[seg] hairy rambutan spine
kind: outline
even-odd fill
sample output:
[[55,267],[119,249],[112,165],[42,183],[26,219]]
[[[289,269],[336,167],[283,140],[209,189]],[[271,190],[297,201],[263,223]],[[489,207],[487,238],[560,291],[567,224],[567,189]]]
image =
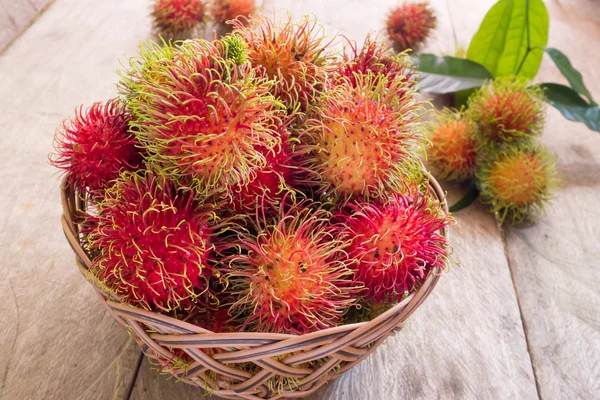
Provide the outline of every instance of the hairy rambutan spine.
[[232,186],[247,183],[266,163],[265,155],[256,148],[271,149],[280,142],[276,130],[283,112],[280,105],[269,92],[270,82],[254,77],[252,72],[237,65],[231,60],[224,59],[222,55],[223,49],[205,41],[186,41],[176,50],[172,58],[150,57],[140,64],[130,63],[137,69],[124,75],[134,77],[123,84],[134,117],[132,125],[136,130],[136,135],[148,152],[148,161],[153,169],[184,185],[191,185],[200,194],[223,191]]
[[206,24],[206,7],[202,0],[155,0],[152,10],[151,15],[153,19],[153,26],[156,32],[167,39],[187,39]]
[[273,95],[284,103],[289,113],[293,113],[297,110],[304,110],[313,103],[325,86],[332,56],[328,54],[327,49],[331,42],[326,42],[321,29],[317,26],[317,21],[305,16],[300,22],[294,22],[289,15],[279,26],[275,27],[272,21],[263,15],[247,18],[240,18],[232,22],[234,32],[243,37],[248,44],[248,58],[252,66],[261,70],[267,77],[275,82],[272,88]]
[[109,291],[115,293],[128,303],[169,313],[179,310],[205,307],[215,299],[209,289],[209,280],[219,276],[219,272],[213,266],[213,253],[219,250],[214,237],[225,228],[217,221],[213,211],[208,206],[200,207],[195,200],[195,194],[191,189],[175,187],[172,183],[147,171],[141,171],[134,173],[124,172],[105,193],[104,199],[96,205],[96,212],[88,216],[84,225],[90,252],[97,254],[89,271],[96,275]]
[[387,34],[397,50],[402,51],[409,49],[418,50],[429,35],[432,30],[436,28],[437,19],[432,9],[427,1],[418,1],[416,2],[406,1],[401,5],[391,10],[388,16],[386,23]]
[[123,102],[117,99],[112,99],[105,103],[97,102],[85,111],[82,106],[75,110],[75,117],[64,121],[62,125],[56,132],[54,145],[56,153],[49,155],[51,164],[67,173],[67,181],[82,192],[102,190],[123,171],[136,170],[142,162],[142,158],[135,135],[129,131],[130,116]]
[[435,269],[439,272],[446,268],[450,250],[445,237],[439,231],[453,221],[445,212],[441,204],[420,191],[408,196],[393,193],[369,203],[365,202],[355,203],[350,206],[354,212],[349,216],[336,216],[337,220],[345,220],[347,228],[343,234],[344,239],[352,242],[346,251],[349,257],[358,261],[354,266],[355,272],[354,280],[365,285],[364,299],[371,304],[387,304],[399,301],[419,288],[431,271]]
[[[360,49],[355,41],[348,40],[345,44],[342,58],[334,76],[340,77],[349,81],[352,85],[357,86],[356,76],[372,74],[376,76],[380,75],[386,77],[389,86],[394,80],[398,79],[408,82],[408,88],[413,89],[417,82],[417,76],[407,53],[403,52],[399,53],[394,53],[388,45],[378,42],[377,38],[373,38],[368,34],[365,41]],[[400,97],[405,95],[404,91],[396,94]],[[335,84],[340,84],[340,78],[334,80]]]
[[[405,176],[408,170],[421,171],[411,166],[419,163],[415,151],[421,137],[418,111],[422,106],[414,97],[414,92],[409,83],[401,79],[391,81],[380,75],[366,75],[355,74],[356,84],[348,82],[338,85],[326,93],[319,108],[313,109],[303,131],[299,135],[298,153],[303,154],[301,167],[308,172],[304,181],[317,187],[319,193],[345,199],[355,196],[376,197],[389,190],[403,191],[406,180],[413,178]],[[401,98],[396,94],[400,92],[406,93]]]
[[490,146],[495,146],[504,143],[520,141],[530,141],[542,132],[544,124],[544,115],[545,107],[543,90],[537,85],[529,85],[526,80],[512,77],[508,78],[500,78],[486,84],[470,97],[468,110],[469,118],[478,124],[481,143],[488,151]]
[[354,297],[357,287],[351,280],[352,272],[348,267],[349,262],[344,251],[347,244],[336,236],[339,227],[329,225],[330,214],[318,205],[302,202],[288,208],[281,206],[279,215],[272,219],[257,211],[255,227],[239,234],[238,243],[239,251],[227,259],[231,270],[228,274],[231,294],[238,300],[232,305],[232,311],[245,321],[243,325],[262,332],[303,334],[335,326],[341,321],[346,309],[354,303]]
[[463,181],[473,176],[477,163],[477,151],[478,145],[476,125],[460,111],[445,109],[437,114],[436,119],[428,125],[427,134],[430,144],[427,150],[427,163],[438,178],[450,181]]
[[477,174],[481,188],[481,200],[489,205],[501,223],[508,219],[513,223],[520,223],[526,218],[534,217],[543,211],[544,205],[553,198],[552,190],[558,186],[560,181],[555,164],[555,158],[544,148],[538,145],[526,144],[507,147],[497,152],[478,170]]

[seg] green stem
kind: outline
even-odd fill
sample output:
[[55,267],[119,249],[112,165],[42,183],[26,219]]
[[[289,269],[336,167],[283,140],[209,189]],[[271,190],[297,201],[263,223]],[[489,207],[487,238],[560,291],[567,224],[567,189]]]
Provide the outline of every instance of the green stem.
[[528,55],[532,49],[531,48],[530,36],[529,15],[529,0],[526,0],[526,15],[525,13],[526,22],[525,20],[526,26],[527,48],[527,50],[515,74],[517,77],[524,64]]

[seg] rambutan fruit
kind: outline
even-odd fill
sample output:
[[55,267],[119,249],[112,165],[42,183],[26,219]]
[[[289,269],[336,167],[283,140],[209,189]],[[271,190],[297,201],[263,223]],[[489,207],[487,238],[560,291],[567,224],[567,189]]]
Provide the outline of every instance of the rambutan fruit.
[[528,85],[527,81],[513,78],[499,78],[485,85],[469,98],[469,118],[478,124],[481,138],[483,144],[496,144],[518,140],[528,140],[541,133],[544,123],[544,95],[540,87],[536,85]]
[[239,17],[243,17],[247,18],[256,12],[255,0],[212,0],[212,4],[210,8],[210,13],[213,20],[217,23],[223,25],[229,20],[233,20]]
[[345,310],[355,302],[353,293],[357,290],[351,279],[352,275],[344,250],[347,244],[336,237],[337,226],[328,225],[330,214],[316,204],[311,206],[304,201],[290,207],[287,211],[281,206],[278,217],[271,219],[257,212],[256,228],[239,234],[239,240],[235,243],[241,250],[227,259],[231,270],[227,275],[232,295],[237,299],[232,306],[232,312],[245,321],[244,327],[263,332],[303,334],[335,326],[342,320]]
[[123,171],[135,170],[143,162],[135,135],[129,131],[130,116],[124,104],[119,99],[112,99],[105,103],[97,102],[84,111],[82,106],[75,111],[75,117],[64,121],[61,127],[57,131],[55,137],[55,145],[56,153],[50,155],[50,161],[52,165],[66,172],[68,182],[81,191],[94,191],[103,189]]
[[[317,186],[319,193],[347,199],[353,196],[376,197],[389,189],[401,191],[407,179],[406,172],[412,169],[408,166],[419,162],[416,158],[414,150],[420,139],[419,111],[421,106],[414,97],[413,90],[408,82],[396,79],[390,83],[387,78],[369,73],[367,76],[355,74],[357,85],[347,83],[338,85],[325,93],[323,104],[318,108],[313,109],[305,129],[299,136],[298,153],[303,154],[301,165],[302,169],[308,171],[306,182]],[[405,95],[399,98],[396,93],[403,91]]]
[[386,28],[389,39],[393,42],[394,47],[399,51],[403,51],[408,49],[417,50],[428,37],[431,31],[436,28],[437,19],[433,10],[427,1],[418,1],[414,2],[406,1],[401,5],[391,10],[387,18],[386,24]]
[[203,26],[204,26],[206,18],[206,5],[200,0],[155,0],[152,10],[151,15],[154,21],[153,26],[157,33],[168,39],[187,39]]
[[431,144],[427,151],[427,161],[433,172],[438,178],[450,181],[464,181],[473,175],[477,162],[477,133],[475,124],[465,117],[464,113],[458,111],[444,110],[437,115],[436,121],[431,123],[428,130],[428,138]]
[[545,204],[552,199],[552,189],[558,186],[559,180],[554,159],[547,150],[537,145],[521,145],[508,147],[496,153],[477,173],[481,188],[481,198],[484,203],[490,204],[500,223],[508,219],[515,224],[542,211]]
[[296,193],[292,185],[294,168],[292,149],[289,135],[286,127],[280,127],[280,133],[281,143],[271,149],[258,148],[265,157],[266,162],[265,166],[257,171],[250,181],[243,185],[235,185],[229,193],[233,210],[239,214],[247,213],[254,214],[259,206],[265,213],[276,211],[285,197],[291,194],[294,198]]
[[325,86],[328,72],[331,68],[329,64],[331,57],[326,51],[329,43],[326,43],[321,29],[319,29],[316,20],[305,17],[299,22],[293,22],[290,16],[277,27],[265,15],[253,16],[248,19],[242,18],[232,21],[234,32],[243,37],[248,44],[248,58],[252,66],[261,70],[270,79],[275,81],[272,90],[273,95],[282,101],[289,113],[294,113],[297,109],[305,110],[318,96]]
[[444,270],[449,256],[449,247],[445,238],[439,231],[453,221],[444,211],[441,204],[419,191],[410,196],[392,193],[383,198],[370,203],[362,202],[351,205],[353,212],[346,219],[346,229],[343,233],[343,240],[349,240],[351,244],[346,250],[350,258],[358,260],[354,267],[355,273],[354,280],[365,285],[364,299],[371,304],[385,304],[400,301],[409,294],[417,290],[433,269]]
[[214,220],[213,211],[208,206],[200,207],[194,200],[195,194],[191,189],[177,188],[170,182],[147,171],[141,171],[134,173],[124,172],[105,193],[103,200],[97,204],[96,213],[88,217],[85,224],[90,251],[97,254],[90,269],[100,280],[110,292],[115,293],[128,303],[150,309],[168,312],[207,306],[213,297],[209,290],[209,280],[218,276],[219,272],[213,267],[212,255],[219,249],[214,239],[221,228]]
[[[340,84],[340,78],[348,80],[352,85],[357,86],[357,81],[356,76],[372,74],[376,76],[380,75],[386,77],[389,86],[396,78],[409,83],[408,87],[411,89],[415,87],[417,80],[417,76],[408,56],[406,53],[400,53],[394,54],[389,46],[379,42],[368,35],[359,51],[356,41],[347,41],[344,47],[343,57],[336,72],[338,79],[335,80],[335,84]],[[401,97],[406,94],[401,92],[396,95]]]
[[285,115],[281,106],[269,92],[270,86],[265,80],[254,77],[251,71],[242,72],[233,61],[224,59],[221,54],[223,49],[211,43],[199,41],[185,41],[170,58],[150,57],[140,64],[130,63],[136,70],[127,74],[130,78],[122,85],[133,115],[132,127],[136,128],[136,135],[148,153],[148,164],[156,171],[182,184],[191,186],[200,194],[226,190],[234,185],[245,185],[257,171],[266,165],[266,157],[257,148],[269,150],[281,143],[276,130],[281,123],[280,117]]

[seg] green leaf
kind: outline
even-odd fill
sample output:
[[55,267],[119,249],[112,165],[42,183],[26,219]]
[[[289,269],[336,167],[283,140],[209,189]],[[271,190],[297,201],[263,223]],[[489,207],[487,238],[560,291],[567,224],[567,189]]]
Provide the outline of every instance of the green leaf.
[[546,91],[547,102],[553,106],[561,112],[566,119],[573,121],[582,122],[590,129],[594,131],[600,132],[600,108],[596,105],[591,105],[584,100],[576,91],[566,86],[553,83],[544,83],[540,85]]
[[480,193],[475,180],[472,180],[464,196],[456,203],[449,208],[449,211],[453,213],[457,212],[469,206],[478,198]]
[[450,93],[481,86],[485,80],[493,79],[493,77],[487,69],[478,63],[465,59],[447,56],[439,56],[431,54],[422,54],[413,57],[413,62],[421,73],[421,77],[419,83],[421,90],[430,93],[441,94]]
[[563,75],[568,81],[572,88],[580,94],[586,97],[590,103],[595,104],[590,93],[584,85],[581,73],[573,67],[569,59],[560,51],[554,48],[544,47],[543,49],[552,59]]
[[[486,15],[471,42],[466,57],[484,66],[496,77],[515,75],[521,76],[531,79],[536,75],[542,60],[543,52],[535,47],[545,47],[547,43],[549,23],[547,10],[542,0],[499,0]],[[533,49],[528,54],[528,48]]]

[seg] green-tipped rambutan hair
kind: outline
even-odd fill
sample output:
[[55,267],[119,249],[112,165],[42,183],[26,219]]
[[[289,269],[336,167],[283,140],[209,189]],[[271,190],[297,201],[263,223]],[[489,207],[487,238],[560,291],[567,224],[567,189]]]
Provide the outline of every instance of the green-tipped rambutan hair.
[[525,145],[507,147],[493,155],[491,159],[476,173],[481,185],[481,198],[484,203],[488,203],[500,222],[508,220],[514,223],[522,222],[526,218],[531,218],[543,211],[544,205],[553,198],[552,190],[558,186],[559,180],[554,157],[544,148],[538,145],[524,144]]
[[[353,85],[357,84],[355,75],[366,75],[370,73],[376,76],[380,75],[386,77],[388,81],[388,85],[397,79],[409,82],[409,87],[412,88],[417,84],[417,75],[409,57],[407,52],[394,53],[389,45],[378,41],[377,37],[373,37],[369,34],[366,38],[360,49],[355,41],[348,40],[344,45],[344,49],[342,58],[334,75],[334,84],[339,83],[339,76],[343,79],[348,79]],[[401,92],[396,94],[399,96],[405,95]]]
[[293,21],[289,15],[277,27],[264,15],[252,16],[248,19],[241,17],[231,22],[234,28],[234,32],[242,36],[248,45],[248,58],[253,67],[258,69],[270,79],[276,81],[271,90],[276,98],[280,99],[288,109],[288,113],[292,113],[299,109],[304,110],[315,100],[323,89],[327,80],[328,72],[331,68],[330,62],[332,58],[328,51],[329,42],[325,40],[322,30],[315,19],[306,16],[298,22]]
[[519,78],[500,78],[486,84],[470,97],[468,109],[469,118],[478,124],[481,141],[483,146],[496,145],[503,143],[519,141],[529,141],[542,132],[544,124],[544,114],[545,110],[544,95],[542,89],[536,85],[528,85],[527,81]]
[[235,34],[231,34],[224,37],[220,40],[223,44],[225,52],[225,58],[230,60],[239,65],[243,64],[248,58],[248,45],[240,35]]
[[[413,166],[421,163],[416,156],[416,150],[421,138],[419,115],[422,105],[414,98],[414,91],[408,82],[401,79],[390,81],[385,76],[354,74],[355,84],[349,81],[336,86],[324,94],[322,104],[312,110],[304,131],[300,133],[298,152],[304,154],[302,167],[307,173],[306,182],[318,188],[319,193],[343,199],[359,196],[367,198],[378,197],[387,190],[401,191],[413,177],[407,176],[407,171],[421,171]],[[396,93],[405,93],[401,97]]]
[[281,106],[269,92],[271,84],[262,78],[255,77],[249,65],[237,66],[233,61],[223,58],[222,44],[197,40],[182,42],[173,49],[169,45],[163,46],[166,57],[161,57],[156,45],[143,54],[147,57],[140,62],[129,62],[133,69],[124,74],[126,78],[121,85],[133,118],[130,126],[148,153],[148,162],[152,169],[182,184],[191,186],[200,194],[222,191],[233,185],[243,184],[251,179],[256,170],[263,168],[267,160],[258,147],[269,150],[281,142],[276,128],[281,125],[280,117],[285,114]]
[[205,25],[206,17],[206,6],[202,0],[155,0],[151,14],[153,18],[153,26],[156,33],[168,39],[185,39],[189,38]]
[[475,124],[460,111],[445,109],[437,114],[435,120],[428,124],[427,134],[430,144],[427,150],[427,163],[436,177],[450,181],[462,181],[471,177],[475,170],[477,162],[477,129]]
[[319,205],[302,202],[288,207],[282,206],[278,215],[272,219],[258,212],[254,228],[240,233],[238,239],[231,245],[239,247],[239,251],[227,259],[231,270],[228,274],[229,290],[237,300],[232,306],[232,311],[245,321],[244,326],[262,332],[303,334],[335,326],[341,322],[346,309],[354,303],[358,286],[352,280],[352,271],[347,267],[351,261],[346,256],[344,249],[348,244],[337,237],[340,227],[330,224],[330,213]]

